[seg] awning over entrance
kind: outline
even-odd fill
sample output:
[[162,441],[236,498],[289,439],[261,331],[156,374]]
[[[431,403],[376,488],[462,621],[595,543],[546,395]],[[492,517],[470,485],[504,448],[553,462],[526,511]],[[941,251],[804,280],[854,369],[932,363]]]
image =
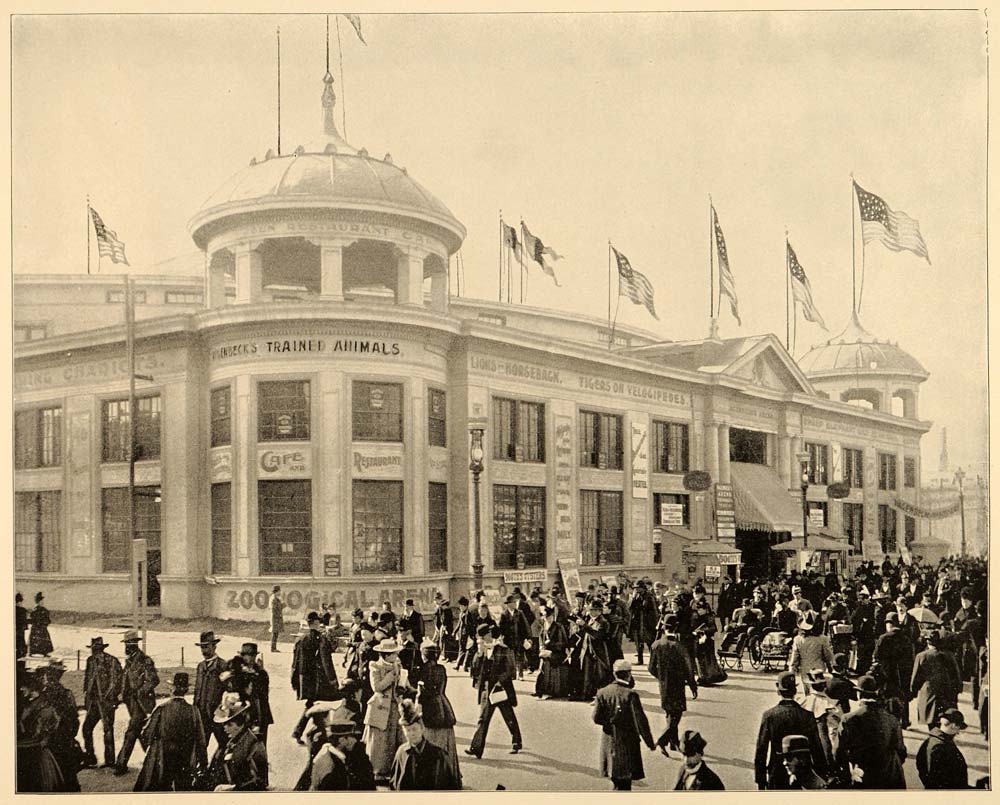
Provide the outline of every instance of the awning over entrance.
[[833,552],[844,552],[849,549],[849,545],[845,542],[840,542],[820,535],[810,534],[806,546],[803,545],[803,540],[801,537],[777,544],[770,547],[770,551],[779,551],[792,552],[802,550]]
[[732,555],[736,559],[732,562],[723,562],[731,564],[738,562],[741,551],[733,546],[716,540],[706,539],[700,539],[696,540],[690,540],[682,547],[683,553],[690,554],[720,556],[728,556]]
[[792,498],[790,491],[785,488],[776,472],[768,466],[738,462],[730,462],[731,476],[734,492],[737,528],[770,532],[788,532],[793,536],[802,537],[802,511]]

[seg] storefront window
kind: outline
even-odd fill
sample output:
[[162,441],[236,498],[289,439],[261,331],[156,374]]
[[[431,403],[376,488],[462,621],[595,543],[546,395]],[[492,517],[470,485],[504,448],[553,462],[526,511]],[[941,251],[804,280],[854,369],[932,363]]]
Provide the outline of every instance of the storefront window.
[[806,443],[806,449],[809,455],[808,472],[808,483],[815,485],[826,485],[828,482],[828,446],[824,444],[810,443]]
[[580,466],[604,469],[620,470],[622,466],[622,417],[618,415],[586,411],[580,411]]
[[846,502],[842,504],[844,533],[848,538],[849,544],[857,551],[862,550],[862,546],[864,531],[864,505],[859,503],[854,503]]
[[401,384],[374,383],[355,380],[353,384],[352,402],[353,410],[353,440],[360,441],[402,442],[403,438],[403,425],[402,410],[403,388]]
[[881,547],[883,553],[890,553],[896,551],[897,547],[896,528],[896,512],[891,506],[884,504],[879,504],[878,511],[879,532]]
[[516,569],[522,567],[545,567],[545,489],[541,487],[494,485],[494,568],[499,569]]
[[[103,401],[102,458],[103,462],[124,462],[129,460],[128,450],[130,423],[128,399]],[[154,460],[160,458],[161,396],[155,395],[136,399],[138,413],[136,428],[135,461]]]
[[896,455],[892,454],[878,453],[879,471],[879,490],[896,490],[897,486],[897,460]]
[[[128,572],[130,568],[131,554],[128,501],[128,488],[102,488],[102,565],[104,572]],[[160,515],[161,499],[159,486],[135,487],[134,501],[135,513],[135,539],[147,539],[147,550],[156,554],[157,567],[160,547]],[[150,557],[151,573],[154,557]]]
[[729,439],[730,461],[767,465],[767,434],[763,432],[731,427],[729,431]]
[[495,459],[523,462],[545,462],[545,452],[544,404],[521,401],[504,398],[493,398],[493,427],[492,431],[493,453]]
[[581,490],[580,495],[581,509],[580,513],[581,535],[581,548],[583,556],[583,564],[599,565],[604,564],[621,564],[623,547],[622,492]]
[[654,524],[667,526],[686,527],[690,525],[690,517],[689,496],[685,494],[659,493],[654,493],[653,497],[654,507]]
[[430,446],[447,447],[446,411],[446,392],[436,389],[428,389],[428,442]]
[[403,573],[403,483],[396,481],[382,481],[354,480],[353,485],[353,552],[354,572],[360,574]]
[[311,491],[311,481],[307,480],[258,481],[258,512],[260,547],[260,573],[266,575],[309,574],[312,568]]
[[14,528],[15,570],[26,572],[59,572],[61,568],[61,491],[19,492],[15,495]]
[[212,574],[227,574],[232,572],[232,543],[231,538],[232,530],[231,507],[231,483],[219,483],[211,485],[211,536],[212,544],[211,555]]
[[269,381],[259,383],[257,387],[258,403],[258,441],[310,440],[310,381]]
[[689,468],[689,430],[687,424],[654,421],[654,472],[663,473],[686,473]]
[[231,390],[229,386],[225,386],[212,390],[210,403],[211,411],[211,447],[223,446],[231,444]]
[[429,483],[428,502],[428,567],[431,572],[443,571],[447,570],[447,484],[441,483]]
[[15,469],[23,469],[57,466],[61,464],[62,410],[60,406],[19,411],[15,413]]
[[844,468],[844,480],[848,483],[851,488],[863,488],[864,483],[863,456],[863,451],[859,449],[847,448],[843,448],[842,453]]

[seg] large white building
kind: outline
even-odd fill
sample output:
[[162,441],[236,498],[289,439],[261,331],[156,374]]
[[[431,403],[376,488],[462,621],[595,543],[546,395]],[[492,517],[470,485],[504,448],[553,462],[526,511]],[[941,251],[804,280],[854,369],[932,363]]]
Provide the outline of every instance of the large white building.
[[[930,424],[918,418],[919,387],[928,374],[905,350],[867,334],[858,321],[796,363],[774,335],[667,343],[636,329],[618,327],[612,349],[606,322],[556,311],[449,297],[448,265],[466,235],[463,225],[404,169],[348,145],[335,130],[330,86],[323,92],[324,135],[289,154],[254,160],[211,196],[190,222],[191,237],[205,256],[204,276],[137,276],[137,534],[150,545],[150,603],[165,615],[264,618],[271,585],[281,583],[294,613],[330,600],[349,607],[414,596],[427,607],[436,588],[455,598],[472,587],[475,537],[469,430],[482,427],[485,458],[480,487],[482,559],[487,587],[540,576],[553,581],[559,560],[578,563],[583,581],[621,572],[667,580],[704,571],[690,558],[709,545],[701,562],[752,575],[767,572],[774,543],[803,535],[799,454],[807,454],[810,543],[878,558],[917,538],[916,523],[894,505],[920,503],[920,440]],[[16,579],[23,590],[45,589],[50,607],[123,613],[131,608],[127,484],[129,415],[120,276],[28,275],[15,277]],[[828,485],[843,480],[850,489],[846,499],[828,499]]]

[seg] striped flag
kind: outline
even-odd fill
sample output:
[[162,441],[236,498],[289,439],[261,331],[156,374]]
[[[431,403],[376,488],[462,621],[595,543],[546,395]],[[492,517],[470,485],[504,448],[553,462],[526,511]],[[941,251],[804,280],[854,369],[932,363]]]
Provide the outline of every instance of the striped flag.
[[810,283],[790,244],[786,239],[787,256],[791,280],[792,292],[795,303],[801,306],[803,316],[806,320],[817,324],[826,331],[825,322],[814,303]]
[[129,264],[125,254],[124,244],[118,238],[116,232],[107,228],[98,212],[94,208],[89,208],[95,229],[100,257],[108,257],[115,263]]
[[519,262],[521,261],[521,244],[518,238],[517,231],[513,227],[501,222],[503,233],[503,240],[504,246],[510,249],[513,253],[515,259]]
[[555,250],[547,246],[538,238],[531,233],[522,220],[521,224],[523,244],[528,257],[538,263],[544,272],[552,278],[556,286],[560,286],[552,266],[546,258],[546,255],[554,260],[564,259]]
[[711,207],[719,267],[719,274],[720,294],[724,293],[729,297],[732,314],[741,327],[741,321],[738,310],[738,301],[735,288],[735,281],[730,269],[726,244],[714,205]]
[[355,30],[358,37],[361,42],[366,45],[367,44],[362,33],[361,26],[361,19],[359,14],[342,13],[342,16],[345,17]]
[[865,245],[873,241],[879,241],[892,251],[910,251],[925,259],[930,264],[927,248],[919,230],[919,222],[905,213],[893,211],[881,197],[865,190],[854,182],[861,217],[863,241]]
[[654,291],[652,285],[643,274],[633,269],[627,257],[612,246],[612,251],[616,259],[619,276],[619,295],[626,295],[635,304],[643,304],[654,318],[659,320],[654,308]]

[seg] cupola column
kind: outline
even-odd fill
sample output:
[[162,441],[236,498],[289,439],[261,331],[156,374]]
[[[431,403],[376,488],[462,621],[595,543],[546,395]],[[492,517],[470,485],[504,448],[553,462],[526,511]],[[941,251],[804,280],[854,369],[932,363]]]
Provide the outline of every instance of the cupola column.
[[237,245],[234,249],[236,268],[236,303],[248,303],[260,301],[263,293],[262,280],[262,257],[257,248],[260,242],[245,242]]
[[449,277],[448,273],[438,273],[431,276],[431,304],[434,311],[447,315],[449,307]]
[[397,281],[396,304],[422,306],[423,300],[424,259],[426,254],[421,250],[412,247],[399,254],[397,264]]
[[340,239],[330,239],[324,238],[310,240],[321,248],[321,264],[320,295],[324,300],[343,301],[343,252],[351,242]]
[[225,272],[224,265],[214,265],[214,254],[206,254],[206,301],[206,307],[211,308],[219,307],[226,304]]

